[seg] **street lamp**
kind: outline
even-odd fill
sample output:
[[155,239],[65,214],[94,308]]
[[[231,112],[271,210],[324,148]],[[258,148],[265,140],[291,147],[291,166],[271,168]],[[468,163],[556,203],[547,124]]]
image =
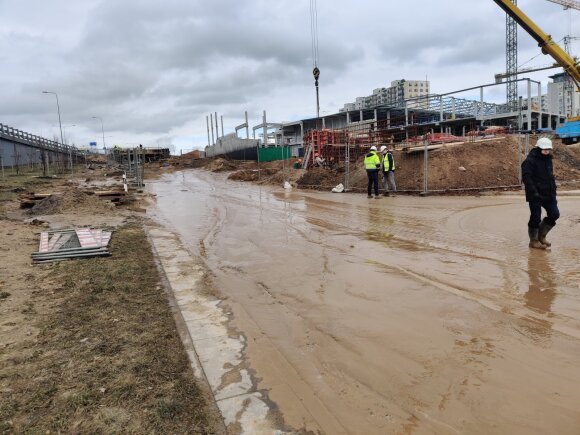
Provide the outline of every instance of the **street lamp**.
[[[42,91],[43,94],[51,94],[55,95],[57,104],[57,109],[58,113],[60,130],[61,139],[61,143],[64,147],[64,139],[62,125],[61,120],[60,107],[59,102],[58,95],[56,92],[48,91]],[[69,147],[69,156],[71,171],[71,176],[72,178],[73,169],[72,148],[73,147]]]
[[66,125],[62,126],[64,134],[64,138],[68,146],[68,141],[69,139],[67,135],[66,128],[75,127],[77,126],[74,124],[70,125]]
[[101,123],[102,129],[103,144],[103,148],[106,149],[105,138],[104,130],[104,126],[103,119],[99,117],[94,116],[91,118],[95,119],[99,119]]
[[51,94],[55,95],[57,104],[57,108],[59,120],[60,132],[61,138],[61,142],[64,146],[64,140],[62,126],[61,119],[59,102],[58,95],[56,92],[46,91],[42,91],[43,94]]

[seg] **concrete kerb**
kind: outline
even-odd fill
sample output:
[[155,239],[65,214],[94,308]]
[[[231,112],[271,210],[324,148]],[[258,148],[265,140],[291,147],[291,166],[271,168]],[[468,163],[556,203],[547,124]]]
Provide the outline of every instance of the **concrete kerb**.
[[268,417],[270,410],[267,398],[254,387],[250,373],[244,366],[243,356],[245,344],[245,336],[232,337],[227,326],[228,316],[220,306],[221,300],[202,291],[205,271],[202,261],[194,257],[184,248],[177,235],[168,230],[160,228],[145,228],[153,249],[157,263],[163,275],[178,327],[195,375],[208,387],[221,414],[227,431],[228,426],[241,428],[239,433],[248,434],[282,433]]
[[[557,194],[558,197],[580,197],[580,190],[564,190],[558,189]],[[521,196],[521,197],[525,196],[525,192],[522,190],[523,191],[511,192],[500,192],[499,195],[504,196]]]

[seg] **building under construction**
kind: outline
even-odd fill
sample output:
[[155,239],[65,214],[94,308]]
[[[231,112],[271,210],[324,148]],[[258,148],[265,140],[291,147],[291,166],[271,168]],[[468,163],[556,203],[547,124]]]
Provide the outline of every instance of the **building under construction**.
[[[252,127],[246,122],[237,127],[235,133],[226,135],[218,136],[217,122],[215,126],[215,141],[213,141],[213,122],[211,140],[208,127],[208,139],[207,156],[223,155],[235,159],[255,159],[259,147],[290,147],[292,156],[305,156],[313,162],[315,151],[342,161],[348,156],[354,159],[371,145],[393,144],[398,147],[410,147],[419,143],[430,142],[458,141],[490,133],[528,131],[551,131],[566,120],[561,102],[550,103],[549,95],[541,95],[542,83],[528,78],[516,80],[520,88],[524,90],[524,95],[518,99],[517,104],[497,103],[486,101],[485,96],[497,87],[506,85],[498,82],[441,94],[427,94],[419,86],[414,96],[408,92],[404,94],[405,98],[381,98],[380,89],[373,92],[374,97],[347,104],[337,113],[285,123],[268,122],[264,111],[262,122]],[[246,139],[238,138],[238,130],[246,128]],[[400,79],[392,88],[399,89],[405,81]],[[428,81],[421,83],[423,89],[429,89]],[[390,88],[385,88],[383,93],[388,97]],[[256,131],[261,132],[261,138],[256,139]],[[248,138],[251,129],[253,138]]]
[[[411,146],[417,143],[458,140],[485,134],[485,129],[490,126],[499,127],[507,133],[521,131],[541,131],[554,129],[566,119],[561,113],[543,112],[541,104],[534,103],[541,94],[541,84],[530,79],[520,79],[527,89],[527,95],[519,100],[517,107],[510,108],[507,104],[488,103],[484,99],[485,90],[499,84],[485,85],[444,94],[432,94],[404,100],[398,104],[385,104],[370,108],[355,110],[344,110],[338,113],[318,118],[312,118],[284,124],[276,134],[276,146],[288,146],[306,150],[307,157],[312,159],[314,154],[308,155],[308,148],[342,160],[349,146],[356,156],[356,148],[367,148],[371,146],[391,143],[400,147]],[[479,94],[479,99],[463,98],[458,95],[465,94]]]

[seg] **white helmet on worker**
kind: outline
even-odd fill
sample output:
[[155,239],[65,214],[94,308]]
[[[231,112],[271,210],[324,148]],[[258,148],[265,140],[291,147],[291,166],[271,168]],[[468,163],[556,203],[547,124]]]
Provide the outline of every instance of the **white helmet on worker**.
[[384,145],[383,144],[380,148],[380,152],[383,152],[387,150],[387,147]]
[[543,137],[539,139],[538,140],[536,144],[537,147],[543,150],[546,149],[553,149],[552,141],[549,138]]
[[370,147],[370,150],[373,151],[377,151],[377,147],[373,145],[373,146]]

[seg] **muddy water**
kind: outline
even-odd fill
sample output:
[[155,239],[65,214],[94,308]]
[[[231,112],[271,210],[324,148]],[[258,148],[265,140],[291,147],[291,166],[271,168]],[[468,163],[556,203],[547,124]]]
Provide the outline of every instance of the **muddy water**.
[[150,187],[157,195],[156,219],[178,233],[192,254],[202,256],[215,276],[214,282],[232,313],[231,326],[247,338],[246,358],[258,389],[266,392],[283,417],[284,429],[311,430],[327,433],[361,433],[580,434],[580,222],[580,198],[563,197],[559,200],[562,217],[550,237],[554,247],[548,252],[528,250],[526,239],[527,207],[522,197],[442,198],[395,197],[369,200],[363,195],[291,191],[226,181],[224,176],[198,171],[169,174]]

